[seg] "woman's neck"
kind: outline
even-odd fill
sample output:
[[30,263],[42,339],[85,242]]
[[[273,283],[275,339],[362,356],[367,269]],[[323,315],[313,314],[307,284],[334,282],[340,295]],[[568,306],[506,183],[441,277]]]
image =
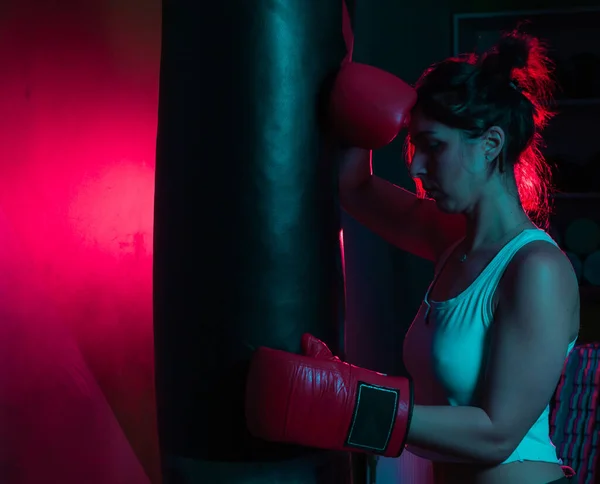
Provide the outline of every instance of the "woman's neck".
[[525,229],[534,227],[517,197],[507,194],[491,194],[479,202],[470,213],[465,214],[467,221],[467,230],[465,242],[465,247],[469,252],[488,245],[493,245],[500,242],[509,236],[513,236]]

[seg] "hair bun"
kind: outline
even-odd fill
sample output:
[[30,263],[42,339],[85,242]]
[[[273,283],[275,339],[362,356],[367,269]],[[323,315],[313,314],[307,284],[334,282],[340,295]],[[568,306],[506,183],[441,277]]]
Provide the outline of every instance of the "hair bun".
[[496,53],[498,57],[498,67],[511,73],[513,69],[519,69],[527,66],[530,52],[532,47],[532,39],[526,35],[516,32],[512,32],[508,34],[504,34],[496,46]]
[[481,68],[486,78],[510,81],[514,70],[527,68],[531,51],[534,49],[535,39],[525,34],[518,31],[512,31],[503,35],[497,44],[482,56],[481,61]]
[[516,29],[512,31],[504,33],[497,44],[479,58],[479,73],[477,80],[478,86],[488,92],[507,92],[504,86],[515,85],[534,107],[534,119],[537,130],[543,128],[554,114],[547,107],[551,102],[555,84],[553,75],[554,69],[554,64],[548,56],[545,44],[538,39]]

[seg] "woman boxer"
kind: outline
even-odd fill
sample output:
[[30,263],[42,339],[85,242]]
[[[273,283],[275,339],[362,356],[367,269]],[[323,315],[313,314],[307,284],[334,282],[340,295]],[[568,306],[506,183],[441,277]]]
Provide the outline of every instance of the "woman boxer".
[[416,182],[417,195],[372,175],[370,152],[352,148],[345,155],[340,178],[340,197],[343,207],[357,220],[399,248],[436,263],[435,276],[404,342],[405,365],[414,382],[414,409],[408,437],[408,450],[433,461],[436,483],[519,484],[541,484],[567,481],[549,436],[549,404],[568,353],[574,346],[579,327],[579,298],[577,281],[567,258],[543,229],[547,227],[549,183],[549,170],[540,152],[541,132],[551,115],[547,108],[552,85],[548,60],[539,40],[514,31],[478,60],[475,55],[446,60],[428,69],[417,83],[417,103],[411,111],[407,152],[409,172]]

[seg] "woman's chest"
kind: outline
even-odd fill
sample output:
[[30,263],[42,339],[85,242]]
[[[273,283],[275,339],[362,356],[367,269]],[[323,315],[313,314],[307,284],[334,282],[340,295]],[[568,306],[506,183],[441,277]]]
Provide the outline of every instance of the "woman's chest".
[[484,365],[487,348],[488,325],[478,304],[473,304],[467,298],[458,304],[445,304],[445,308],[433,307],[427,320],[424,315],[428,312],[427,304],[423,304],[404,341],[404,360],[407,369],[414,379],[416,400],[426,403],[469,405],[473,403],[477,396]]
[[438,301],[446,301],[457,297],[471,287],[486,270],[494,257],[494,253],[483,253],[469,258],[462,263],[458,257],[451,255],[439,271],[434,280],[430,289],[429,300]]

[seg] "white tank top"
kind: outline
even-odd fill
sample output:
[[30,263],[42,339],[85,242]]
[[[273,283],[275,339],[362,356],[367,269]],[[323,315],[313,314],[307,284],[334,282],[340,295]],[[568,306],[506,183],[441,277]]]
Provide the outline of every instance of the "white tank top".
[[[487,353],[487,340],[488,330],[493,319],[493,297],[497,286],[506,268],[519,249],[533,241],[544,240],[558,246],[544,230],[530,229],[522,232],[504,246],[469,287],[454,298],[439,302],[429,300],[429,294],[447,259],[460,241],[448,249],[440,259],[435,275],[418,312],[405,338],[403,351],[405,367],[413,379],[415,405],[430,405],[477,406],[480,400],[480,393]],[[549,404],[509,458],[504,463],[516,461],[542,461],[562,464],[549,437]],[[461,462],[457,459],[409,445],[407,450],[421,457],[436,461]],[[565,359],[575,345],[574,341],[569,346]]]

